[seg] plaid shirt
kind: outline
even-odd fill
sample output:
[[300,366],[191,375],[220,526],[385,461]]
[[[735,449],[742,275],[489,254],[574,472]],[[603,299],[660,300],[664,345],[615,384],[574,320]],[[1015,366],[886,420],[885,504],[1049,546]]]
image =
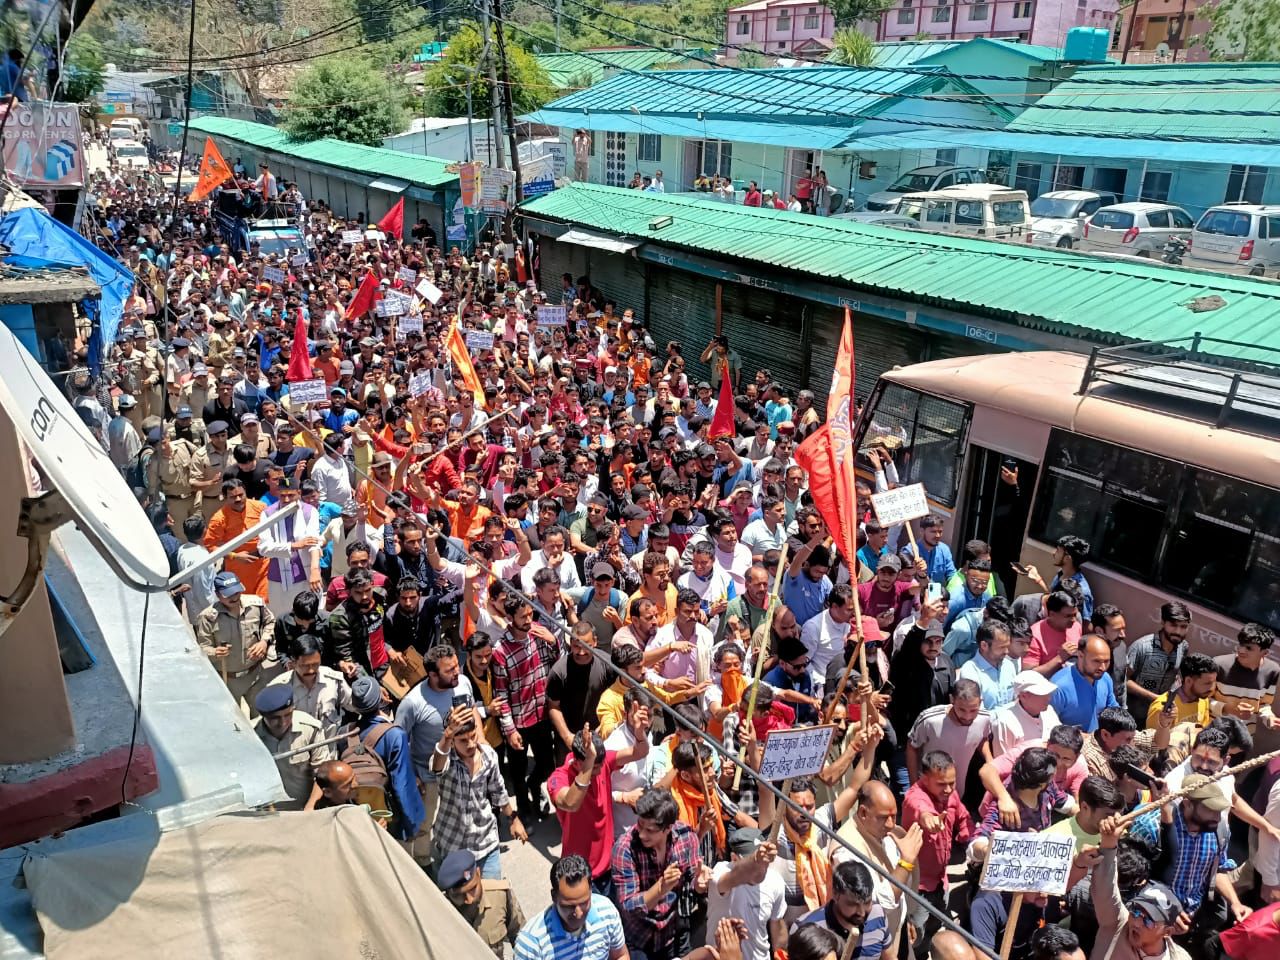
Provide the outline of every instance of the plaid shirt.
[[1166,880],[1182,903],[1188,914],[1194,914],[1213,885],[1217,873],[1233,871],[1237,866],[1229,855],[1226,845],[1222,844],[1216,829],[1194,833],[1188,829],[1180,806],[1175,806],[1172,824],[1165,824],[1165,853],[1169,854],[1171,866],[1167,872]]
[[494,808],[505,809],[511,805],[499,768],[496,752],[484,742],[478,745],[481,761],[480,769],[473,776],[463,761],[451,750],[444,770],[438,776],[440,792],[439,810],[434,827],[434,848],[438,860],[457,850],[470,850],[480,860],[499,847],[498,823]]
[[545,695],[548,671],[560,656],[560,644],[544,627],[534,625],[526,639],[518,640],[508,630],[494,651],[491,663],[491,674],[493,686],[493,703],[497,707],[499,723],[504,736],[518,729],[527,729],[542,720],[545,715]]
[[[1037,832],[1051,826],[1053,809],[1068,795],[1052,779],[1040,796],[1037,808],[1033,809],[1025,806],[1017,796],[1010,781],[1006,780],[1004,785],[1018,807],[1021,823],[1020,832]],[[1001,825],[998,804],[991,798],[976,836],[989,838],[994,831],[1004,829]]]
[[671,828],[667,845],[667,858],[662,862],[639,841],[636,826],[629,827],[620,837],[614,848],[612,870],[615,887],[615,901],[619,907],[628,946],[650,952],[659,952],[674,940],[677,891],[667,893],[651,910],[645,907],[643,893],[656,884],[667,866],[673,864],[681,866],[683,873],[681,885],[693,883],[702,865],[696,832],[678,820]]

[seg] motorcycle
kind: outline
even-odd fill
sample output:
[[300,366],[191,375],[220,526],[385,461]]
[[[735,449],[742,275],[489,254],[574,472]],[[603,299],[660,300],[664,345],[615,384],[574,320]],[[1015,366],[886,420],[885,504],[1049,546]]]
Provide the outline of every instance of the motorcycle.
[[1186,254],[1190,247],[1187,239],[1171,235],[1167,240],[1162,252],[1161,258],[1164,263],[1175,265],[1181,265]]

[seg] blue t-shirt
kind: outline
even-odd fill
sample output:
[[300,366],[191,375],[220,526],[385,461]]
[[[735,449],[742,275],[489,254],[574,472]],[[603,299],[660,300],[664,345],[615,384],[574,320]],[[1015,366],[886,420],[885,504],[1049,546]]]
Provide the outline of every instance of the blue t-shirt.
[[340,432],[344,426],[354,426],[359,420],[358,412],[350,408],[344,408],[341,414],[336,414],[331,410],[326,413],[322,421],[329,430],[335,432]]
[[809,620],[821,613],[826,605],[826,601],[832,589],[832,584],[829,578],[824,576],[815,581],[802,570],[794,577],[785,577],[783,589],[783,602],[794,615],[798,624],[802,626]]
[[[785,690],[792,690],[808,696],[813,696],[813,682],[808,669],[799,676],[792,676],[786,673],[780,663],[763,675],[763,681],[776,689]],[[795,710],[796,723],[811,723],[816,722],[817,716],[814,708],[806,704],[792,704]]]
[[1096,729],[1098,713],[1104,708],[1118,705],[1114,692],[1113,682],[1109,673],[1105,673],[1096,683],[1091,683],[1079,673],[1074,664],[1068,664],[1055,673],[1051,680],[1058,689],[1053,695],[1050,703],[1062,723],[1078,725],[1084,733],[1091,733]]

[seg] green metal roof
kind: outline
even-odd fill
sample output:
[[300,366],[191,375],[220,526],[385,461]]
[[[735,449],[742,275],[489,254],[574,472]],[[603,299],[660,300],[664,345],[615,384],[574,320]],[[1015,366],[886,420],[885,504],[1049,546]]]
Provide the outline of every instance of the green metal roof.
[[[1272,349],[1280,348],[1280,329],[1273,320],[1280,309],[1280,283],[1179,269],[1141,260],[1119,260],[1035,247],[908,231],[775,210],[716,204],[590,184],[573,184],[522,205],[526,215],[598,229],[645,242],[794,271],[798,280],[808,278],[956,307],[1033,328],[1115,342],[1175,339],[1203,330],[1242,345],[1217,347],[1219,355],[1273,363]],[[1217,295],[1226,305],[1204,312],[1192,312],[1193,300]],[[672,223],[651,231],[651,220],[670,216]]]
[[290,140],[282,129],[245,120],[205,116],[192,119],[189,127],[193,131],[239,142],[249,146],[297,159],[326,165],[374,177],[386,177],[404,180],[415,186],[434,189],[458,183],[457,174],[448,171],[451,161],[382,148],[370,147],[329,138],[306,142]]
[[959,45],[961,41],[901,41],[899,42],[880,42],[875,44],[873,65],[877,67],[900,67],[911,66],[920,60],[949,50]]
[[589,50],[589,54],[574,52],[548,53],[537,54],[536,59],[546,72],[554,86],[561,88],[580,85],[583,78],[587,79],[587,86],[601,82],[609,69],[634,70],[644,70],[657,66],[673,64],[698,64],[699,60],[690,58],[687,51],[665,50],[650,48]]

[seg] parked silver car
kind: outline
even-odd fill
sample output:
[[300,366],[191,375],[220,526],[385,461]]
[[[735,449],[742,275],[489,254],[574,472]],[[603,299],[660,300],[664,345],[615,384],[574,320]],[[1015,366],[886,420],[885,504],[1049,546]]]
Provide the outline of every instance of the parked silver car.
[[929,192],[953,186],[987,182],[985,173],[977,168],[948,165],[934,165],[913,169],[903,174],[888,187],[869,196],[865,204],[866,211],[885,211],[893,209],[902,196],[909,193]]
[[1280,268],[1280,205],[1272,204],[1266,205],[1232,203],[1210,208],[1196,223],[1184,261],[1185,265],[1227,273],[1260,276]]
[[1127,202],[1101,208],[1085,221],[1079,248],[1088,252],[1147,257],[1159,257],[1171,235],[1183,239],[1189,237],[1194,225],[1194,219],[1182,208],[1172,204],[1156,202]]
[[1031,202],[1030,209],[1032,220],[1025,241],[1031,244],[1069,249],[1078,243],[1083,235],[1083,221],[1103,207],[1115,205],[1119,199],[1114,194],[1090,190],[1057,190],[1044,193]]

